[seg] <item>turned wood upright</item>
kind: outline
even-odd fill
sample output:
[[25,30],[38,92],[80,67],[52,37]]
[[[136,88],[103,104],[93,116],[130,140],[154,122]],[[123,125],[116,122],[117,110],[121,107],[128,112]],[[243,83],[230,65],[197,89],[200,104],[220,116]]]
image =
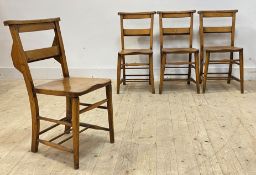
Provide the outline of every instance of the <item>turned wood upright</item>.
[[[195,82],[196,84],[197,93],[200,93],[199,78],[199,50],[194,48],[193,47],[193,14],[197,11],[193,10],[189,10],[191,11],[161,11],[157,12],[159,15],[160,40],[160,54],[161,58],[160,77],[159,93],[161,94],[162,92],[163,86],[163,82],[166,81],[187,81],[187,84],[190,84],[190,81]],[[164,36],[168,36],[167,35],[177,36],[178,35],[183,35],[181,36],[187,35],[188,37],[188,47],[186,48],[165,48],[164,45]],[[163,19],[170,19],[172,18],[177,18],[181,19],[185,18],[189,18],[190,22],[189,23],[189,27],[178,28],[176,27],[167,28],[163,26]],[[169,54],[184,54],[188,55],[188,60],[186,61],[168,61],[167,63],[167,55],[171,55]],[[175,73],[169,74],[165,73],[166,68],[167,69],[186,69],[189,71],[186,73],[179,74]],[[186,76],[186,78],[165,78],[165,76]],[[195,70],[195,78],[194,80],[191,76],[191,69],[194,68]],[[194,56],[194,60],[193,58],[192,56]]]
[[[73,153],[74,157],[74,168],[79,169],[79,133],[80,133],[90,128],[108,131],[110,135],[110,142],[114,143],[113,111],[112,102],[112,95],[111,80],[107,79],[85,78],[70,78],[66,59],[65,52],[60,29],[59,24],[60,18],[54,18],[52,19],[48,19],[16,21],[16,20],[3,22],[7,26],[9,26],[13,41],[11,54],[14,67],[21,72],[24,78],[29,98],[32,118],[32,137],[31,152],[37,152],[39,143],[68,152]],[[35,87],[29,67],[29,63],[42,60],[48,59],[53,58],[61,64],[63,78],[46,83]],[[58,120],[41,116],[38,103],[37,94],[42,94],[60,96],[66,96],[66,116]],[[20,33],[27,32],[43,31],[44,30],[54,30],[55,36],[51,47],[25,51],[23,48],[22,42],[20,37]],[[79,122],[79,115],[95,108],[107,109],[108,112],[109,128],[102,127],[90,124]],[[80,103],[79,97],[83,95],[104,87],[106,88],[106,99],[100,101],[93,104],[84,103]],[[65,128],[63,133],[48,140],[41,140],[39,136],[60,125],[64,125]],[[55,123],[47,128],[40,130],[40,120]],[[73,137],[73,149],[62,146],[62,144]],[[56,143],[52,142],[59,140],[59,138],[67,134],[70,134],[65,139]],[[79,130],[79,126],[85,127],[81,130]],[[107,102],[107,106],[103,106],[101,105]],[[80,110],[80,106],[85,106],[85,107]]]
[[[151,89],[152,93],[155,93],[154,82],[153,59],[153,32],[154,16],[155,12],[119,12],[120,17],[121,35],[121,51],[118,52],[117,75],[117,94],[119,94],[120,90],[120,84],[126,85],[127,82],[147,82],[151,85]],[[142,36],[149,37],[149,49],[125,49],[125,37],[129,37],[127,36]],[[146,29],[125,29],[124,26],[124,20],[128,20],[130,19],[150,19],[150,27]],[[149,61],[145,63],[127,63],[126,60],[125,56],[129,56],[127,55],[145,55],[149,57]],[[149,74],[126,74],[127,69],[131,70],[142,69],[147,69],[149,70]],[[123,70],[123,76],[121,80],[121,77],[121,70]],[[133,77],[149,77],[147,78],[135,78]]]
[[[200,27],[200,76],[203,80],[203,94],[206,90],[206,84],[207,80],[227,80],[228,85],[232,79],[240,82],[241,93],[244,93],[244,69],[243,52],[243,48],[235,47],[235,34],[236,18],[236,14],[239,10],[219,10],[215,11],[199,11]],[[211,46],[205,47],[205,35],[212,33],[218,34],[223,33],[230,34],[230,45],[226,46]],[[231,18],[232,20],[231,25],[224,26],[218,26],[210,27],[205,25],[203,21],[207,18]],[[208,68],[210,64],[225,64],[230,66],[228,72],[208,72]],[[230,53],[230,58],[225,58],[215,59],[211,58],[211,53]],[[240,79],[232,75],[233,68],[233,64],[239,65],[240,69]],[[239,53],[239,59],[234,59],[234,53]],[[208,76],[208,74],[213,75],[226,75],[225,77],[221,76]]]

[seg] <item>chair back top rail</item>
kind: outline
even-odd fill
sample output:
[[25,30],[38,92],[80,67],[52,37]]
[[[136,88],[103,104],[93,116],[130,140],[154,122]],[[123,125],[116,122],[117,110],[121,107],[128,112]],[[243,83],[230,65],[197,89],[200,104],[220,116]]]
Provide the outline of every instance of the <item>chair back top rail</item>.
[[239,11],[237,10],[205,10],[203,11],[198,11],[198,14],[201,15],[203,16],[201,17],[211,18],[226,17],[232,17]]
[[118,12],[118,16],[119,15],[124,19],[142,19],[151,18],[153,14],[154,15],[156,12],[154,11],[150,11],[152,12]]
[[157,11],[157,14],[161,14],[162,16],[162,18],[181,18],[190,17],[197,11],[195,10],[190,10],[186,11]]
[[[158,11],[159,17],[160,36],[160,49],[162,50],[164,43],[164,36],[167,35],[189,35],[189,47],[192,48],[193,32],[193,16],[196,11],[197,10],[189,10],[185,11]],[[167,18],[169,19],[172,18],[190,18],[189,27],[167,27],[169,28],[163,27],[163,19]]]

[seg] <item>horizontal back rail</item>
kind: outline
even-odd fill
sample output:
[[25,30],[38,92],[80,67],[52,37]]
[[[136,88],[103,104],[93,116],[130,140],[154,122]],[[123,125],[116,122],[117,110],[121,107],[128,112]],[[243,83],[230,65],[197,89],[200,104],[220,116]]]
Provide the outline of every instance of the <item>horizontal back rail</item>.
[[204,33],[232,33],[232,26],[227,26],[229,27],[204,27],[203,30]]
[[190,33],[190,28],[163,28],[163,35],[189,35]]
[[53,23],[43,23],[39,24],[23,24],[19,26],[18,30],[20,33],[27,32],[41,31],[46,30],[50,30],[55,29],[55,24]]
[[150,31],[150,29],[124,29],[124,36],[150,36],[151,29]]
[[47,48],[37,49],[33,50],[25,51],[25,55],[26,53],[28,63],[29,63],[42,60],[55,57],[60,55],[60,51],[58,46],[54,46]]

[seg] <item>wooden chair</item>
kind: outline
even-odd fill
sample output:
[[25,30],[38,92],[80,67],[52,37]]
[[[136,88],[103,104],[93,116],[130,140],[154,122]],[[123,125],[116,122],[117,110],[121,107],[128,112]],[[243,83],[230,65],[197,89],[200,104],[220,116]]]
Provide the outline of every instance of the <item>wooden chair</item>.
[[[196,11],[194,10],[190,10],[192,11],[161,11],[157,12],[159,15],[160,37],[160,46],[161,60],[160,77],[160,81],[159,92],[161,95],[163,87],[163,82],[166,81],[182,81],[186,80],[189,85],[191,80],[192,81],[196,83],[197,93],[200,93],[199,76],[199,50],[192,47],[193,41],[193,15]],[[164,48],[164,36],[166,36],[167,35],[188,35],[189,37],[189,47],[187,48]],[[190,26],[186,28],[167,28],[163,27],[163,18],[190,18]],[[188,61],[175,61],[167,62],[166,56],[170,54],[188,54],[189,58],[188,57]],[[165,74],[165,70],[166,68],[173,69],[178,69],[176,68],[183,69],[188,69],[188,73],[187,74]],[[186,79],[182,78],[178,78],[166,79],[165,76],[187,76],[187,78]],[[191,69],[193,68],[195,69],[196,79],[191,78]],[[194,61],[192,61],[192,55],[194,55]],[[187,65],[187,67],[185,66],[183,65]]]
[[[55,18],[53,19],[27,20],[21,21],[12,20],[3,22],[7,26],[9,26],[13,41],[12,50],[11,54],[14,66],[18,70],[22,73],[25,81],[30,103],[32,119],[32,137],[31,152],[37,152],[39,143],[68,152],[73,153],[74,157],[74,168],[79,169],[79,133],[80,133],[90,128],[100,130],[109,131],[110,137],[110,142],[114,143],[113,113],[112,104],[112,93],[111,80],[107,79],[87,78],[70,78],[61,34],[59,24],[60,18]],[[46,83],[41,85],[35,86],[33,82],[28,63],[48,59],[53,58],[60,63],[62,68],[63,78]],[[41,116],[38,103],[37,94],[42,94],[58,96],[66,96],[66,116],[59,120]],[[55,36],[51,47],[25,51],[23,48],[22,42],[20,38],[20,33],[27,32],[42,31],[45,30],[54,30]],[[108,111],[109,128],[102,127],[90,124],[79,122],[79,115],[95,108],[107,109]],[[93,104],[83,103],[79,102],[79,97],[86,94],[103,87],[106,87],[106,99]],[[65,129],[63,133],[49,140],[43,140],[38,137],[59,125],[64,125]],[[56,123],[46,129],[40,130],[40,120]],[[73,149],[62,146],[62,144],[73,137]],[[52,142],[69,132],[72,131],[72,135],[57,143]],[[101,105],[107,102],[107,107]],[[85,127],[79,131],[79,126]],[[80,110],[80,105],[85,107]]]
[[[235,42],[235,30],[236,14],[239,10],[221,10],[217,11],[199,11],[200,19],[200,63],[200,77],[203,78],[203,93],[205,93],[207,80],[226,80],[229,85],[231,80],[235,80],[240,82],[241,93],[244,93],[244,73],[243,52],[243,48],[236,47],[234,46]],[[230,46],[217,46],[205,47],[204,40],[205,34],[209,34],[211,33],[230,33],[231,37],[230,38]],[[231,26],[227,26],[223,27],[223,26],[208,27],[204,25],[204,19],[207,18],[228,18],[226,17],[232,18],[232,22]],[[225,64],[229,65],[229,71],[225,73],[216,72],[214,73],[208,73],[209,64]],[[214,60],[210,58],[211,53],[230,53],[230,58],[226,59],[222,59]],[[240,79],[232,75],[232,67],[234,63],[240,66]],[[227,77],[208,77],[208,74],[227,75]],[[234,59],[234,53],[239,52],[239,59]],[[204,58],[204,51],[206,55]],[[203,63],[204,65],[204,71],[203,68]]]
[[[123,12],[119,12],[120,17],[121,33],[121,44],[122,50],[118,52],[117,74],[117,94],[119,94],[120,88],[120,84],[126,85],[127,82],[147,82],[151,85],[152,93],[155,93],[154,83],[153,64],[153,32],[154,16],[155,12],[141,12],[133,13]],[[128,36],[145,36],[150,37],[149,49],[125,49],[125,37],[127,37]],[[124,23],[123,25],[125,19],[151,19],[150,26],[150,28],[146,29],[124,29]],[[129,55],[146,55],[150,58],[148,63],[127,63],[125,57],[125,56]],[[149,74],[144,75],[140,74],[135,74],[127,75],[126,73],[126,69],[147,69],[149,70]],[[149,77],[148,79],[136,78],[131,78],[134,77],[143,77]],[[121,80],[121,69],[123,72],[123,77]],[[128,79],[127,78],[127,77],[132,77]]]

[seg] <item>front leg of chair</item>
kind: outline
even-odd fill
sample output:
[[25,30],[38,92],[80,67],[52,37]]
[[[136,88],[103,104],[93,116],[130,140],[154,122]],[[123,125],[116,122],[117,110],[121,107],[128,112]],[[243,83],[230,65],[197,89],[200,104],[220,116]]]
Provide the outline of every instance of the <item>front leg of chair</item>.
[[154,75],[153,71],[154,73],[153,66],[153,54],[150,54],[149,56],[149,60],[150,74],[150,81],[149,79],[151,86],[152,94],[155,94],[154,79]]
[[71,99],[72,109],[72,126],[73,142],[73,146],[74,162],[74,169],[78,169],[79,167],[79,99],[78,97],[74,97]]
[[163,86],[164,79],[165,65],[166,54],[164,53],[160,54],[162,55],[161,59],[160,74],[160,79],[159,90],[159,94],[162,94]]
[[[72,113],[71,98],[70,97],[66,97],[66,118],[67,122],[71,123],[71,120],[72,116],[71,118]],[[65,128],[64,132],[67,134],[71,133],[70,132],[71,127],[69,126],[65,126]]]
[[230,62],[229,67],[228,78],[227,83],[230,84],[231,80],[232,73],[233,65],[232,60],[233,62],[233,55],[234,55],[232,51],[230,54]]
[[195,66],[196,80],[197,93],[200,94],[200,77],[199,73],[200,75],[199,70],[199,55],[197,51],[194,56],[195,58]]
[[[190,84],[191,76],[191,64],[189,64],[188,67],[188,77],[187,84]],[[189,63],[193,62],[192,61],[192,55],[190,52],[189,57]]]
[[120,90],[120,86],[121,82],[120,84],[121,72],[121,56],[122,55],[118,54],[118,58],[117,69],[117,85],[116,83],[117,89],[117,94],[119,94]]
[[210,56],[210,52],[206,52],[206,57],[204,69],[204,73],[203,86],[203,93],[205,93],[206,89],[207,76],[208,72],[209,62]]
[[114,143],[114,130],[113,115],[113,111],[112,96],[112,85],[110,84],[106,86],[106,96],[108,101],[107,102],[108,118],[109,126],[110,142],[113,143]]

